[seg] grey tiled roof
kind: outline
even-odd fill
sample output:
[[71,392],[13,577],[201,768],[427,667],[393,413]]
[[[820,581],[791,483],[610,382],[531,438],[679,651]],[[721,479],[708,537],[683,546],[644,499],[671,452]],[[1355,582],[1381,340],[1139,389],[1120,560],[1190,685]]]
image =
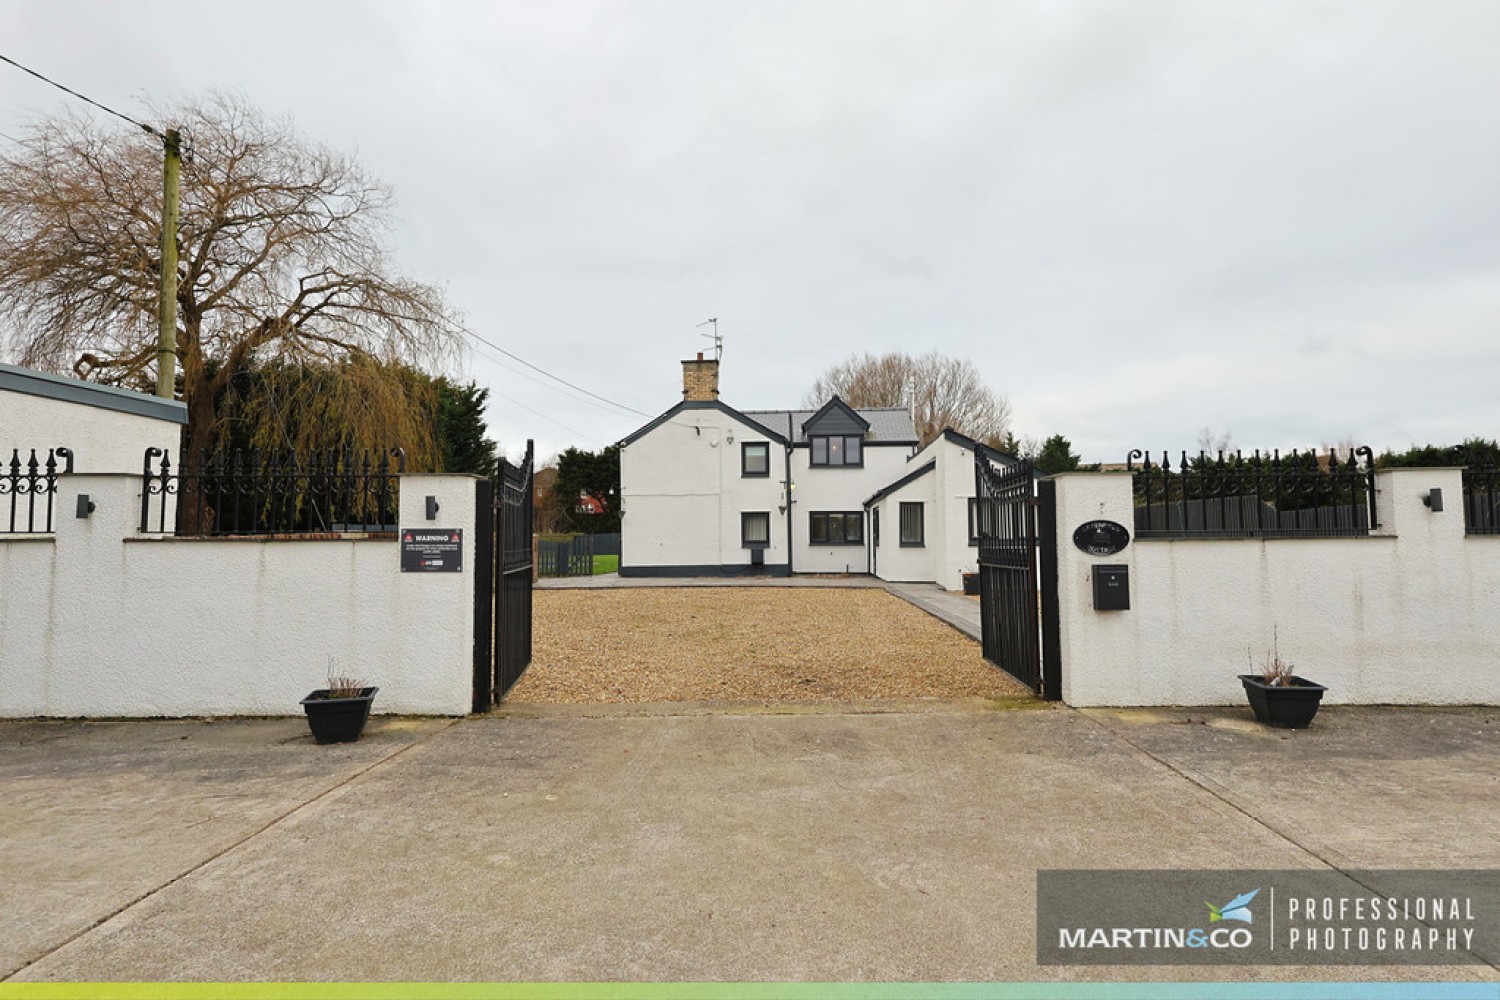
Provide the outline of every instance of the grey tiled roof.
[[[904,407],[858,408],[857,413],[870,424],[867,441],[884,442],[916,443],[918,436],[908,410]],[[791,419],[791,440],[795,443],[806,442],[802,426],[817,410],[741,410],[743,415],[782,435],[787,435],[789,415]]]

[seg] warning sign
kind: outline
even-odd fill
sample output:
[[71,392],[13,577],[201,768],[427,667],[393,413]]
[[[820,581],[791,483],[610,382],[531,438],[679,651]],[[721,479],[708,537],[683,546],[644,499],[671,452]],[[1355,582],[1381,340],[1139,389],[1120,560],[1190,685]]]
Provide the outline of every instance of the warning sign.
[[462,572],[462,529],[425,528],[421,529],[406,528],[401,530],[401,572]]

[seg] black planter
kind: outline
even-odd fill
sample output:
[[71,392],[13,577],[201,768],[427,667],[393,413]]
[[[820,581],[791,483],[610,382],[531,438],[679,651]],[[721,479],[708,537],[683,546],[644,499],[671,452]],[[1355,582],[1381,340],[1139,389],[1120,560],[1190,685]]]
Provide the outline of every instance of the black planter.
[[967,595],[978,595],[981,593],[980,582],[980,575],[977,573],[962,573],[963,585],[963,592]]
[[1272,727],[1299,729],[1308,727],[1316,714],[1326,687],[1295,676],[1288,685],[1269,685],[1257,675],[1239,675],[1257,720]]
[[315,741],[320,744],[352,742],[358,739],[367,721],[372,703],[378,687],[365,687],[359,696],[343,698],[330,698],[327,688],[315,690],[301,702],[306,714]]

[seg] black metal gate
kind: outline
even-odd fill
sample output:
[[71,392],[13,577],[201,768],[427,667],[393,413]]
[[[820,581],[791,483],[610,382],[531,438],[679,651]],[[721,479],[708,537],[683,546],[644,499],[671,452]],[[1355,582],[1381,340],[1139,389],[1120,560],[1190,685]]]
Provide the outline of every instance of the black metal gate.
[[999,469],[984,453],[976,451],[978,562],[980,576],[982,643],[984,657],[1048,700],[1061,699],[1061,666],[1058,651],[1059,625],[1057,591],[1055,484],[1038,479],[1033,465],[1026,461]]
[[498,703],[524,672],[531,659],[532,644],[533,522],[533,443],[528,441],[525,457],[519,466],[501,458],[495,479],[477,482],[476,573],[473,710],[480,713]]

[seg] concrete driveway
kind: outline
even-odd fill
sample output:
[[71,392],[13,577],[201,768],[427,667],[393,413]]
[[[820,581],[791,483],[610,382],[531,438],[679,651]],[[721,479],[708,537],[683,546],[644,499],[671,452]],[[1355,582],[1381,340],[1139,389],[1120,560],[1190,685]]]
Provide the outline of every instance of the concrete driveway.
[[1324,709],[1312,730],[1292,734],[1254,726],[1246,709],[1086,712],[1050,707],[996,712],[974,702],[724,712],[705,707],[534,710],[457,721],[378,718],[358,745],[315,747],[300,720],[0,723],[0,898],[11,932],[0,939],[0,972],[16,980],[669,980],[1390,979],[1497,980],[1496,967],[1038,967],[1035,963],[1035,872],[1040,868],[1500,867],[1500,710]]

